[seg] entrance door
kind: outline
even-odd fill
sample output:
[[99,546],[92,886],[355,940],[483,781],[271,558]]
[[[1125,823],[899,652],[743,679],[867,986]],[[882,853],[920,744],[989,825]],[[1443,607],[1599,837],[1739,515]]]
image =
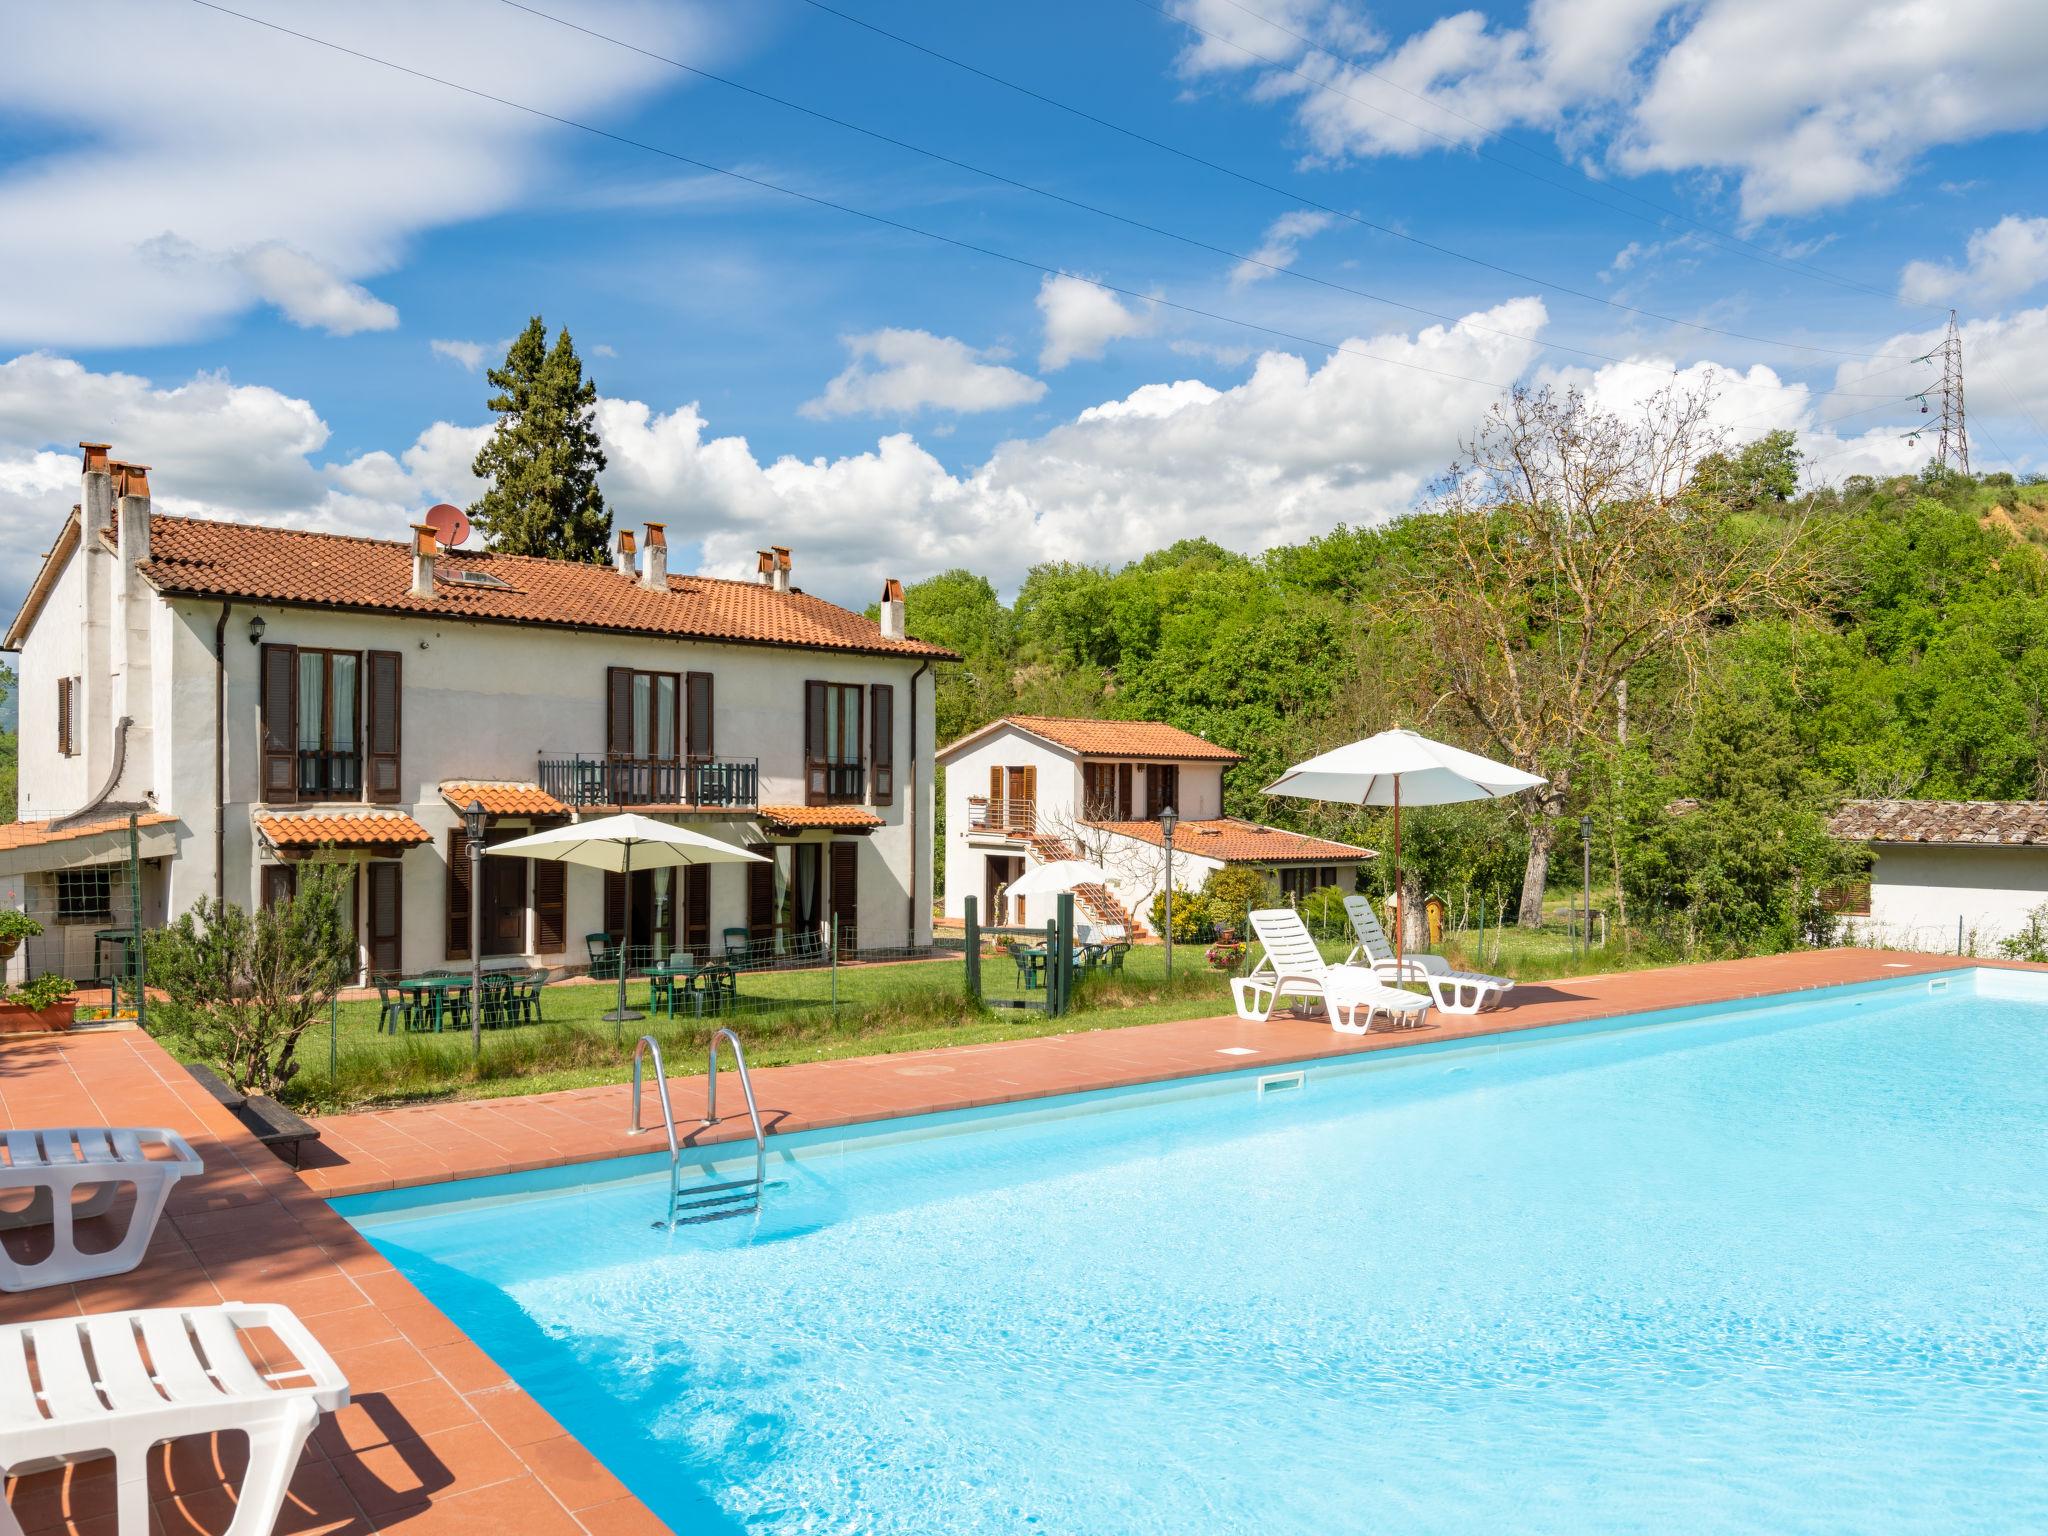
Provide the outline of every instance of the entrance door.
[[1024,899],[1008,900],[1001,894],[1008,884],[1021,876],[1025,862],[1019,857],[988,856],[984,859],[985,885],[983,901],[984,922],[990,926],[1006,926],[1023,923]]
[[[526,952],[527,859],[486,857],[482,863],[481,922],[483,928],[481,954],[485,957],[520,955]],[[507,841],[526,834],[524,828],[491,828],[486,833],[486,844]]]
[[604,874],[605,928],[615,941],[623,938],[631,951],[634,966],[650,962],[658,946],[664,950],[674,947],[679,924],[675,894],[678,870],[667,868],[656,870],[643,869],[632,872],[631,933],[626,934],[626,876],[610,870]]

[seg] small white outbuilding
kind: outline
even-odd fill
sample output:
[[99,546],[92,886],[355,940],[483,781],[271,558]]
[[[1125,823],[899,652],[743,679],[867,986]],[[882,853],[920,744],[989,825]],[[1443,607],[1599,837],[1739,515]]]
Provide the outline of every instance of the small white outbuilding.
[[1994,954],[2000,941],[2024,927],[2031,912],[2048,902],[2048,801],[1940,801],[1881,799],[1848,801],[1830,822],[1836,837],[1869,844],[1874,857],[1867,911],[1847,914],[1853,934],[1863,942],[1903,949]]

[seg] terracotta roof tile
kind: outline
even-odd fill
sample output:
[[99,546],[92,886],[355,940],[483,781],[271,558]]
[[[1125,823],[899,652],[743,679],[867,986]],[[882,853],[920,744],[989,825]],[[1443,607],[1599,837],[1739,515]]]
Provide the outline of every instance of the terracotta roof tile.
[[[1209,820],[1182,820],[1177,823],[1174,842],[1175,852],[1217,859],[1227,863],[1343,862],[1377,858],[1375,851],[1228,817]],[[1090,824],[1158,846],[1164,843],[1157,821],[1103,821]]]
[[[127,830],[128,816],[124,813],[119,816],[57,827],[55,820],[17,821],[0,824],[0,851],[32,847]],[[172,822],[175,818],[168,814],[152,812],[137,816],[138,827],[150,827]]]
[[408,847],[430,842],[433,836],[413,818],[400,812],[362,812],[330,813],[258,814],[255,819],[257,828],[273,848],[298,850],[331,845],[338,847]]
[[760,806],[757,811],[760,817],[779,826],[805,828],[872,828],[884,825],[883,819],[871,811],[855,806]]
[[[440,552],[433,598],[413,597],[411,544],[292,529],[157,515],[151,519],[151,557],[141,568],[152,585],[167,595],[244,600],[449,619],[548,625],[602,631],[939,659],[957,659],[949,649],[913,639],[890,640],[863,615],[800,592],[777,592],[760,583],[670,575],[666,590],[652,590],[610,566],[461,549]],[[465,585],[463,576],[490,577],[492,585]]]
[[1830,829],[1837,838],[1853,841],[1990,845],[2026,845],[2048,843],[2048,801],[2014,801],[2010,802],[1899,800],[1849,800],[1830,821]]
[[569,806],[531,782],[449,781],[439,785],[441,796],[454,809],[465,812],[472,802],[480,802],[486,815],[530,815],[555,816],[568,814]]
[[961,737],[941,751],[950,752],[1007,724],[1082,754],[1138,758],[1211,761],[1229,763],[1240,761],[1240,755],[1183,729],[1162,722],[1105,720],[1010,714]]

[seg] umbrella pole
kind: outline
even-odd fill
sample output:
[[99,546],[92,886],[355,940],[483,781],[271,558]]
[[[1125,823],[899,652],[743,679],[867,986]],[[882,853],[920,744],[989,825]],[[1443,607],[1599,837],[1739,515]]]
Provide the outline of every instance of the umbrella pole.
[[623,845],[623,862],[624,898],[623,903],[624,931],[621,937],[618,970],[618,1000],[616,1012],[611,1016],[615,1026],[615,1043],[623,1044],[621,1024],[631,1019],[638,1019],[640,1015],[628,1013],[626,974],[630,959],[631,922],[632,918],[631,843],[626,841]]
[[1405,894],[1401,880],[1401,823],[1400,778],[1396,774],[1393,779],[1393,841],[1394,887],[1397,905],[1394,944],[1396,967],[1395,985],[1406,979],[1403,961],[1403,938],[1406,917]]

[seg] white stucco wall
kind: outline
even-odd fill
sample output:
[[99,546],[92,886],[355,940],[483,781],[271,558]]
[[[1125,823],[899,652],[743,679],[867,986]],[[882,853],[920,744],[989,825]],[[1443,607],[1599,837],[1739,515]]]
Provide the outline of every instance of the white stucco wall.
[[83,752],[68,757],[58,752],[58,687],[60,678],[86,675],[85,587],[88,564],[74,551],[46,598],[41,617],[26,638],[15,665],[18,677],[18,815],[25,820],[61,815],[82,805],[87,796],[87,760]]
[[1960,917],[1965,952],[1994,953],[1999,940],[2020,928],[2032,910],[2048,901],[2048,848],[1944,845],[1878,845],[1872,875],[1870,915],[1857,924],[1859,938],[1891,947],[1946,952],[1955,951]]

